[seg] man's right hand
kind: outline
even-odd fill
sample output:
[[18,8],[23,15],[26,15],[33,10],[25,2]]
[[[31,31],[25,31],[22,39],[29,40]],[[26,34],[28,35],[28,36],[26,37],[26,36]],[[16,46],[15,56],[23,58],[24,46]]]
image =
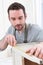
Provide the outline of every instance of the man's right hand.
[[16,40],[14,36],[10,34],[6,35],[0,42],[0,50],[4,50],[8,45],[15,46],[16,42]]
[[7,43],[12,46],[15,46],[16,42],[17,44],[15,37],[13,35],[9,34],[5,37],[6,44]]

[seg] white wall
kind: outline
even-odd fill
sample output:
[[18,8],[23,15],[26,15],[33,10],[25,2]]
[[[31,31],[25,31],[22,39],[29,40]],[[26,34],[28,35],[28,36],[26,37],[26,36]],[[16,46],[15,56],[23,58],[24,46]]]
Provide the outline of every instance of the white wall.
[[[0,13],[1,11],[0,20],[0,32],[1,30],[0,35],[0,39],[4,36],[7,30],[10,25],[10,23],[8,19],[7,10],[8,6],[13,2],[16,1],[21,3],[25,6],[27,15],[27,19],[26,22],[29,23],[35,23],[35,1],[33,0],[0,0],[0,6],[1,4],[0,9],[1,7],[0,11],[1,9]],[[1,15],[2,15],[2,16],[1,17]]]
[[43,30],[43,0],[36,0],[36,24],[38,24]]
[[2,7],[2,0],[0,0],[0,38],[3,34],[3,23],[2,20],[3,22],[3,18]]
[[41,16],[41,0],[36,0],[36,24],[37,24],[41,27],[42,27]]
[[41,18],[42,20],[41,19],[42,23],[42,29],[43,27],[43,0],[41,2]]

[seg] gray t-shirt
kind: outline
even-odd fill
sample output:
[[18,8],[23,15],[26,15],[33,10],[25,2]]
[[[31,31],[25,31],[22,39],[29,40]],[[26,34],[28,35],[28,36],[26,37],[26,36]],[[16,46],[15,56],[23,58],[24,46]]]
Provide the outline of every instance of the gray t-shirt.
[[[41,28],[34,24],[29,24],[28,27],[27,31],[28,30],[27,32],[29,33],[25,33],[25,29],[22,33],[18,33],[20,32],[16,30],[16,33],[15,31],[15,27],[14,29],[11,25],[9,28],[7,34],[11,34],[17,37],[16,38],[16,39],[18,43],[23,43],[25,39],[25,34],[27,34],[27,43],[30,42],[43,42],[43,30]],[[15,34],[14,35],[14,33],[15,33]]]

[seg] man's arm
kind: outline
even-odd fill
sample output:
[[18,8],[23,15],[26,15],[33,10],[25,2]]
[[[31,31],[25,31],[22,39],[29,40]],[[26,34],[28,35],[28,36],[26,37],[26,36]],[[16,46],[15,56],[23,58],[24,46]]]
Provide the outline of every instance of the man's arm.
[[14,35],[13,37],[14,31],[15,30],[11,25],[8,29],[7,33],[6,34],[2,40],[0,40],[0,50],[4,50],[8,45],[9,44],[13,46],[16,42],[15,39]]
[[1,40],[0,41],[0,50],[3,50],[8,46],[7,39],[5,39],[5,37]]
[[34,55],[39,58],[43,59],[43,30],[39,28],[35,27],[31,30],[35,30],[33,32],[34,37],[35,36],[33,41],[36,43],[38,42],[40,44],[35,44],[33,47],[29,48],[26,52],[30,54],[30,55]]
[[5,36],[0,42],[0,50],[4,50],[8,45],[8,44],[12,46],[15,46],[16,42],[15,37],[11,34],[9,34]]

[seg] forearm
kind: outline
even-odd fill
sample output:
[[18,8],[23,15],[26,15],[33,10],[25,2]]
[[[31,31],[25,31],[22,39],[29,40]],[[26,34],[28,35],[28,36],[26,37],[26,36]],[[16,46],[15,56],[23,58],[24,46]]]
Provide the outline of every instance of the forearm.
[[6,41],[4,37],[1,41],[0,39],[0,50],[4,50],[8,45],[7,40]]

